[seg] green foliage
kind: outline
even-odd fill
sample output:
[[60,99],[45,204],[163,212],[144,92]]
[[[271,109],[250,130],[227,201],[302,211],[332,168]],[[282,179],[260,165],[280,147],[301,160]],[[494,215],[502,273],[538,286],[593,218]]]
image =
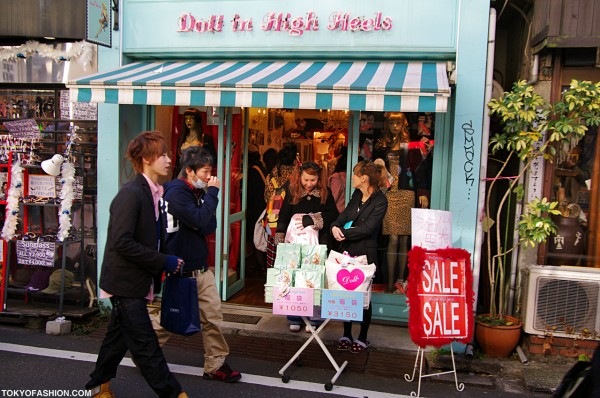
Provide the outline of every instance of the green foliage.
[[[517,182],[528,171],[536,158],[540,157],[549,162],[562,162],[585,134],[589,126],[598,126],[600,122],[600,82],[595,83],[573,80],[559,102],[551,104],[535,92],[533,87],[525,81],[516,82],[511,91],[503,93],[500,98],[491,100],[488,104],[490,115],[498,117],[503,125],[503,130],[489,139],[489,148],[492,155],[502,150],[508,154],[500,160],[501,167],[488,187],[485,210],[486,218],[495,221],[496,235],[496,254],[492,255],[491,233],[487,233],[488,267],[490,290],[490,304],[489,312],[491,319],[502,320],[502,315],[506,309],[506,290],[504,262],[505,256],[517,247],[505,249],[501,237],[502,225],[500,216],[510,194],[514,193],[520,202],[524,196],[524,188]],[[556,232],[556,226],[550,216],[554,214],[560,214],[557,202],[550,202],[545,198],[534,200],[526,204],[518,222],[519,243],[525,247],[533,247],[547,240],[550,235]],[[518,175],[512,178],[507,189],[501,193],[496,215],[490,213],[490,199],[496,182],[515,155],[523,163]],[[499,308],[495,307],[498,298]]]

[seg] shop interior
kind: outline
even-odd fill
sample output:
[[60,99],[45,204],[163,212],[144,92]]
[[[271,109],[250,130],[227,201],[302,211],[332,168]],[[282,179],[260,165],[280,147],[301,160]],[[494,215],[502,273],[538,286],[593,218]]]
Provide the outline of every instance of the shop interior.
[[[96,295],[96,206],[97,112],[95,104],[74,104],[69,102],[69,91],[57,85],[48,85],[37,89],[16,88],[0,90],[0,177],[2,184],[0,195],[0,222],[3,226],[2,263],[0,270],[1,302],[6,303],[4,310],[17,311],[24,309],[51,313],[75,310],[76,315],[83,315],[94,306]],[[71,185],[65,183],[65,174],[61,175],[62,163],[72,164],[74,177]],[[58,155],[62,161],[54,165],[53,175],[49,175],[42,163]],[[11,179],[22,180],[21,191],[11,191]],[[50,245],[48,251],[42,254],[38,250],[46,244]],[[15,169],[18,162],[22,171]],[[63,213],[62,222],[59,213]]]

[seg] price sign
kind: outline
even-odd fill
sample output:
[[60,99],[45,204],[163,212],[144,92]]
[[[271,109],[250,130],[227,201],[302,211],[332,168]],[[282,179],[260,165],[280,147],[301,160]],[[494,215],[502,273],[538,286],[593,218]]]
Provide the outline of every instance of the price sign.
[[24,265],[54,267],[55,243],[53,242],[45,242],[23,241],[19,240],[16,242],[17,256],[18,263]]
[[363,317],[364,296],[364,292],[337,290],[322,290],[322,308],[321,315],[323,318],[327,318],[348,321],[362,321]]
[[29,174],[29,195],[34,195],[38,197],[47,198],[52,198],[56,197],[56,193],[55,189],[56,183],[56,177],[47,175],[39,175]]
[[33,119],[24,119],[20,120],[8,121],[4,122],[4,126],[8,129],[11,135],[16,138],[35,139],[41,138],[40,130],[35,120]]
[[407,297],[410,304],[409,313],[410,334],[413,341],[422,348],[428,345],[441,346],[456,341],[467,343],[471,340],[473,317],[472,309],[473,301],[472,278],[470,263],[470,255],[466,250],[449,248],[431,251],[426,251],[420,247],[414,247],[409,253],[409,275]]
[[273,314],[278,315],[309,316],[313,316],[314,308],[314,289],[304,288],[286,288],[282,289],[278,286],[273,286]]

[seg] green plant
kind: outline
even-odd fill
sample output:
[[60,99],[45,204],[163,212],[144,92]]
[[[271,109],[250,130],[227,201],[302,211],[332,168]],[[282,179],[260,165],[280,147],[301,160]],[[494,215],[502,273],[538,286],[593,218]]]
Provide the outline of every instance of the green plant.
[[[534,247],[556,232],[556,226],[550,217],[551,214],[560,214],[557,202],[551,202],[546,198],[536,199],[526,204],[518,222],[519,242],[510,248],[503,248],[500,217],[510,196],[514,193],[518,201],[523,201],[524,189],[519,183],[522,177],[531,167],[534,161],[540,158],[550,162],[557,161],[562,162],[585,134],[589,126],[598,126],[600,122],[600,83],[573,80],[569,89],[564,92],[559,102],[551,104],[541,96],[535,93],[533,86],[524,81],[520,81],[514,84],[512,91],[506,92],[498,99],[491,100],[488,104],[491,116],[497,116],[503,126],[502,132],[490,137],[489,148],[492,155],[500,151],[507,155],[497,160],[501,166],[487,188],[485,208],[485,225],[491,227],[495,224],[496,233],[495,254],[492,253],[491,233],[487,232],[487,258],[488,280],[490,287],[490,298],[489,317],[501,323],[507,306],[506,295],[507,291],[505,261],[506,256],[520,245]],[[496,184],[509,164],[516,157],[522,164],[517,176],[510,177],[507,189],[500,193],[496,213],[492,214],[490,201]]]

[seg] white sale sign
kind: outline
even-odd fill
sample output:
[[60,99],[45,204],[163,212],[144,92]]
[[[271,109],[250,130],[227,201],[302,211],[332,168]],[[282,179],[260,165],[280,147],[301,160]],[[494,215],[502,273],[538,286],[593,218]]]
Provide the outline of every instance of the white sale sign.
[[452,247],[452,213],[448,211],[416,208],[411,209],[412,225],[412,247],[418,246],[428,250],[434,250]]

